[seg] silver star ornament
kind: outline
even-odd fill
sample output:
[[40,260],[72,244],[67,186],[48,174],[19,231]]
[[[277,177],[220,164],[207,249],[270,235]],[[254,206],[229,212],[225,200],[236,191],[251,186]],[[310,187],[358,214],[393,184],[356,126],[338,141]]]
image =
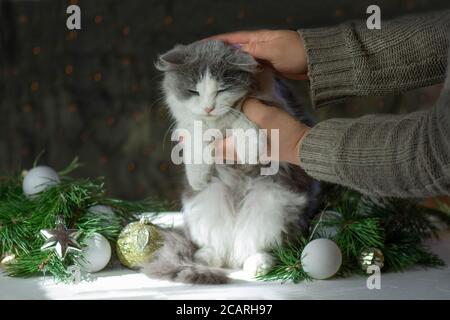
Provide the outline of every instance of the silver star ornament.
[[41,248],[42,251],[49,250],[55,250],[57,255],[60,259],[64,259],[69,251],[81,251],[81,247],[76,238],[80,235],[76,229],[67,229],[60,219],[58,219],[55,229],[44,229],[39,232],[46,240],[44,244]]

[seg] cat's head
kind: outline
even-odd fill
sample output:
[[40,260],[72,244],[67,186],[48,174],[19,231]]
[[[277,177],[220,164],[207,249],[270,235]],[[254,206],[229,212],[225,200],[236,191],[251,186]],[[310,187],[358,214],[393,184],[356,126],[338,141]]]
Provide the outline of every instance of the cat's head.
[[248,54],[232,46],[216,40],[203,40],[187,45],[177,45],[171,50],[159,56],[156,66],[158,70],[163,71],[165,75],[163,86],[168,101],[173,113],[188,113],[196,118],[201,118],[206,121],[216,119],[231,111],[236,105],[251,89],[254,83],[254,75],[257,71],[258,65],[254,58]]

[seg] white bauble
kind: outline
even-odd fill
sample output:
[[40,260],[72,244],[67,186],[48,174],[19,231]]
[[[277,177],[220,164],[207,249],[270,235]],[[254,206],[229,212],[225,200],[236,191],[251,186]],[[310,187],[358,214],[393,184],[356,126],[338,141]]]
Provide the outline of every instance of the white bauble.
[[95,205],[88,208],[88,210],[89,214],[98,215],[111,218],[115,216],[114,212],[111,207],[103,205]]
[[23,180],[23,186],[22,184],[24,194],[31,197],[43,191],[50,186],[58,184],[60,182],[60,178],[55,170],[47,166],[38,166],[31,169],[25,176]]
[[332,241],[328,239],[322,238],[311,241],[307,244],[301,254],[301,263],[304,271],[310,276],[315,279],[326,279],[336,274],[340,267],[342,262],[342,255],[338,246]]
[[111,247],[108,240],[102,235],[98,233],[94,233],[93,235],[86,239],[85,238],[84,244],[86,245],[82,250],[82,254],[84,259],[80,261],[80,266],[84,271],[93,273],[101,270],[106,267],[110,260],[111,256]]
[[89,207],[87,211],[87,216],[90,217],[95,218],[99,218],[100,220],[99,224],[105,225],[109,225],[115,223],[120,223],[120,219],[119,218],[116,214],[111,207],[104,205],[96,205]]

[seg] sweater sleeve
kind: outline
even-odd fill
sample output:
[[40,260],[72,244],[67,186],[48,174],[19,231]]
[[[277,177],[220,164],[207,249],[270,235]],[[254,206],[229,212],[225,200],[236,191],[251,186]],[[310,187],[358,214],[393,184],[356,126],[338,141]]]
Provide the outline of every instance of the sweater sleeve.
[[347,186],[366,194],[381,196],[412,197],[423,197],[445,195],[450,195],[450,88],[447,84],[447,89],[432,110],[416,112],[403,116],[371,115],[356,119],[333,119],[322,122],[312,129],[302,142],[300,153],[300,162],[303,169],[311,176],[317,179]]
[[445,77],[447,51],[449,43],[447,34],[450,27],[450,10],[440,12],[435,12],[419,15],[404,16],[390,21],[381,21],[381,30],[369,30],[364,21],[344,23],[335,27],[298,30],[303,39],[307,56],[311,97],[315,108],[352,96],[384,95],[397,93],[442,82]]
[[[355,119],[329,119],[316,125],[303,140],[300,151],[300,163],[304,170],[314,178],[347,186],[369,195],[407,197],[424,197],[450,194],[450,69],[441,96],[433,109],[402,115],[370,115]],[[412,20],[405,18],[385,24],[386,30],[376,36],[362,35],[353,24],[344,25],[333,29],[311,32],[304,38],[308,52],[313,100],[319,105],[349,96],[392,93],[443,81],[447,64],[448,38],[438,25],[450,22],[447,11],[446,16],[447,22],[442,21],[443,15],[434,14],[425,19]],[[332,54],[329,47],[319,45],[316,38],[310,42],[312,34],[333,38],[333,50],[337,55]],[[372,41],[366,42],[368,37],[372,37]],[[323,48],[325,53],[319,53]]]

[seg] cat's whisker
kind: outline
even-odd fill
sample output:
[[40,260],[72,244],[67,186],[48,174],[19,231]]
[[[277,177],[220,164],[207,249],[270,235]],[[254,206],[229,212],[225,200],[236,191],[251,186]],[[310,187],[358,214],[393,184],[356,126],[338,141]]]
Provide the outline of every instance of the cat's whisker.
[[162,96],[158,98],[154,101],[152,103],[148,108],[149,111],[151,111],[155,105],[160,103],[161,102],[165,100],[165,96],[163,94]]
[[168,135],[173,128],[176,124],[176,123],[175,119],[169,126],[165,133],[163,137],[162,144],[162,150],[165,151],[165,145],[166,139]]
[[157,73],[156,75],[150,78],[150,82],[152,83],[154,81],[158,80],[158,78],[162,78],[164,77],[164,73]]

